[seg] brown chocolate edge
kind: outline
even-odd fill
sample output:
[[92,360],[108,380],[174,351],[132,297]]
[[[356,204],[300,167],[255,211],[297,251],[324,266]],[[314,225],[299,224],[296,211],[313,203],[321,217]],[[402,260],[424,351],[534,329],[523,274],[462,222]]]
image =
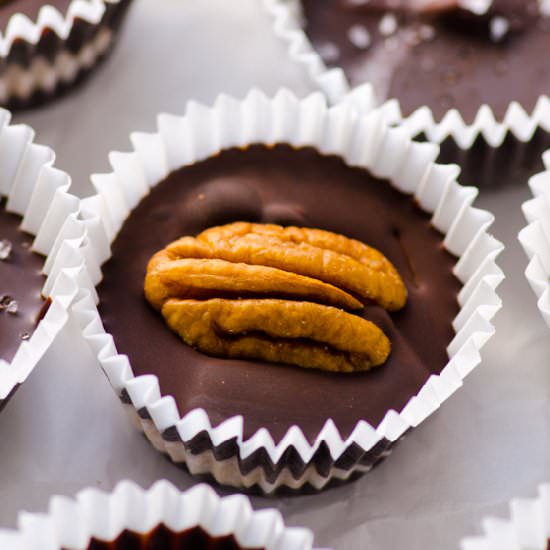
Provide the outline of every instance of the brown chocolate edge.
[[[201,526],[196,526],[180,531],[173,531],[162,522],[145,534],[142,534],[127,528],[122,531],[114,540],[107,540],[91,537],[87,545],[88,550],[139,549],[162,549],[166,548],[177,549],[189,548],[211,550],[246,550],[238,542],[234,533],[220,536],[214,536]],[[262,547],[250,550],[266,550]]]
[[16,97],[10,98],[3,106],[14,111],[36,107],[50,100],[61,96],[84,81],[87,77],[108,54],[116,42],[117,35],[132,0],[121,0],[116,4],[107,3],[104,16],[98,24],[92,24],[81,19],[76,19],[69,35],[65,40],[61,39],[52,29],[46,28],[37,44],[33,45],[23,39],[15,40],[7,57],[0,60],[0,79],[2,71],[11,65],[17,65],[27,69],[35,58],[40,57],[52,62],[59,53],[66,50],[72,53],[76,54],[88,43],[93,40],[101,29],[106,27],[112,30],[114,34],[114,39],[109,51],[99,57],[91,68],[81,70],[75,79],[69,83],[61,82],[51,91],[37,90],[28,97],[24,99]]
[[[278,463],[273,463],[266,450],[262,448],[254,452],[245,459],[240,459],[239,446],[236,439],[227,440],[215,447],[208,433],[204,431],[187,441],[182,440],[175,426],[171,426],[162,432],[162,437],[166,442],[183,444],[187,452],[197,455],[210,450],[217,461],[237,458],[240,472],[244,476],[260,466],[264,472],[265,478],[269,483],[274,483],[279,475],[287,467],[295,480],[301,479],[307,468],[313,466],[319,475],[328,478],[333,467],[346,471],[349,471],[358,466],[370,469],[379,463],[389,452],[395,443],[384,438],[368,451],[353,443],[347,447],[340,457],[336,460],[332,459],[328,446],[323,442],[308,463],[304,462],[297,450],[291,445]],[[294,494],[320,491],[307,483],[303,488],[296,490],[285,488],[276,489],[276,493],[283,493]],[[146,408],[142,408],[136,411],[142,420],[153,421]],[[120,399],[124,405],[131,405],[131,400],[126,390],[121,390]],[[247,490],[254,494],[263,492],[259,486],[254,486]],[[327,486],[340,485],[348,481],[332,480]],[[362,474],[358,473],[351,476],[349,482]],[[207,475],[201,477],[213,481],[213,476]],[[184,463],[176,463],[177,465],[187,469]]]

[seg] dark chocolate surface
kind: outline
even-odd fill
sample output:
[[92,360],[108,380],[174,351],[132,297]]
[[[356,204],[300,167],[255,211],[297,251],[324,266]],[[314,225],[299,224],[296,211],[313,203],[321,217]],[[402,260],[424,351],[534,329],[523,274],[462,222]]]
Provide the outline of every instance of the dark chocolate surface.
[[[539,15],[537,0],[494,0],[492,10],[484,16],[476,16],[468,12],[457,10],[435,16],[406,13],[402,10],[382,9],[377,4],[390,4],[390,2],[368,2],[362,5],[356,0],[303,0],[306,31],[329,66],[342,66],[353,86],[369,81],[373,83],[382,99],[399,98],[404,115],[408,115],[418,108],[427,104],[439,119],[451,108],[457,108],[468,122],[472,122],[481,104],[491,105],[498,118],[503,117],[510,102],[517,101],[530,111],[534,107],[539,96],[550,93],[550,67],[546,59],[550,46],[550,18]],[[397,17],[396,33],[384,34],[380,32],[380,22],[388,13]],[[350,39],[350,29],[361,36],[362,31],[357,32],[357,25],[367,30],[370,36],[370,46],[358,47],[359,41]],[[498,41],[490,30],[495,24],[495,18],[506,21],[510,30]]]
[[199,527],[176,533],[163,525],[161,525],[146,535],[141,535],[126,529],[115,541],[107,542],[92,538],[87,550],[204,550],[238,550],[242,548],[233,536],[213,537]]
[[[428,218],[411,199],[360,169],[348,167],[337,157],[323,157],[312,149],[295,150],[287,146],[253,146],[245,151],[233,149],[198,164],[174,172],[141,202],[126,222],[112,246],[113,257],[104,267],[104,282],[99,286],[100,309],[106,330],[113,334],[118,351],[129,356],[135,375],[154,373],[159,377],[162,394],[173,394],[182,414],[200,406],[207,411],[214,425],[237,414],[243,414],[246,438],[265,426],[277,440],[295,423],[313,440],[328,418],[332,418],[344,436],[349,434],[361,418],[376,426],[390,408],[400,410],[417,393],[431,373],[439,373],[447,361],[446,347],[453,337],[451,322],[458,311],[457,295],[460,285],[451,273],[455,259],[442,249],[442,238],[431,226]],[[272,222],[322,228],[361,240],[381,250],[399,269],[410,292],[407,307],[391,316],[376,305],[368,307],[361,314],[379,324],[392,340],[393,351],[386,365],[369,372],[353,375],[340,375],[259,362],[218,359],[205,356],[182,343],[167,327],[162,316],[148,306],[143,295],[145,269],[150,256],[181,235],[198,233],[207,227],[237,220]]]
[[23,335],[31,335],[44,306],[44,301],[41,295],[41,291],[44,281],[42,274],[44,258],[31,251],[32,237],[22,232],[19,228],[21,218],[13,214],[8,214],[5,210],[5,202],[0,200],[0,241],[5,239],[11,242],[13,247],[10,257],[6,260],[0,260],[0,299],[6,295],[17,301],[18,309],[16,315],[0,309],[0,358],[10,362],[21,343]]
[[71,0],[10,0],[2,3],[0,0],[0,29],[5,29],[12,15],[16,13],[21,13],[26,15],[33,21],[37,20],[40,9],[46,5],[51,5],[55,7],[64,15],[71,3]]

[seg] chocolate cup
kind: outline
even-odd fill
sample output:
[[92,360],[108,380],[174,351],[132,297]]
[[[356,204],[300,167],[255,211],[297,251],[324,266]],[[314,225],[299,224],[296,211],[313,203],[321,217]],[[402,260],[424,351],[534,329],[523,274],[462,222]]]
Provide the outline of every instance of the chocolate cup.
[[[15,36],[5,48],[6,53],[0,56],[0,82],[4,80],[11,83],[4,97],[0,97],[0,104],[12,110],[21,110],[37,107],[55,98],[60,97],[84,81],[108,54],[115,44],[119,31],[132,0],[98,0],[105,8],[98,21],[89,18],[89,15],[73,8],[74,0],[64,15],[60,16],[69,30],[65,32],[47,18],[39,17],[32,27],[39,37],[37,41],[26,28],[10,32]],[[38,70],[34,67],[39,61],[40,65],[39,71],[48,73],[48,81],[46,85],[38,80]],[[17,92],[18,82],[22,83],[27,79],[31,81],[30,85],[20,85],[25,92]],[[10,31],[14,20],[12,16],[7,27]]]
[[367,113],[378,106],[385,111],[388,123],[402,126],[411,138],[439,144],[441,148],[440,163],[457,163],[463,171],[461,182],[479,187],[499,187],[503,179],[501,175],[505,169],[518,175],[518,181],[523,183],[526,178],[538,171],[540,154],[550,143],[550,99],[541,93],[533,111],[528,111],[516,102],[511,102],[502,120],[498,120],[489,105],[482,105],[471,123],[466,122],[457,110],[451,109],[441,117],[436,117],[428,106],[422,107],[408,116],[403,115],[398,100],[390,99],[382,104],[369,82],[352,88],[342,68],[328,68],[302,28],[301,0],[264,0],[264,7],[272,17],[274,33],[288,46],[289,57],[301,67],[315,86],[326,94],[332,104],[343,102],[362,113]]
[[215,426],[204,410],[194,409],[182,417],[172,396],[162,394],[157,376],[151,375],[135,376],[128,357],[118,354],[113,337],[105,331],[97,306],[97,295],[93,288],[80,292],[73,309],[75,318],[109,380],[136,424],[156,448],[178,463],[185,462],[190,472],[197,475],[210,474],[221,484],[249,488],[255,486],[267,494],[283,487],[298,491],[309,485],[319,490],[333,480],[346,480],[376,464],[406,432],[429,416],[461,385],[464,378],[480,361],[479,349],[494,332],[490,320],[501,305],[495,290],[503,276],[494,261],[503,246],[486,232],[493,220],[489,213],[470,207],[476,192],[455,182],[456,168],[431,164],[437,155],[437,146],[411,142],[402,130],[387,127],[382,111],[361,118],[352,109],[328,108],[319,93],[300,100],[284,89],[271,99],[254,89],[242,102],[222,95],[212,109],[191,103],[184,117],[160,116],[158,134],[133,134],[135,152],[110,155],[115,172],[91,178],[99,194],[82,202],[82,225],[87,227],[86,247],[81,252],[81,261],[92,280],[98,282],[98,268],[112,255],[109,246],[133,209],[150,189],[175,170],[216,155],[220,150],[256,144],[288,143],[294,148],[313,147],[324,154],[341,156],[348,164],[365,168],[378,178],[390,180],[400,192],[414,196],[421,209],[434,214],[431,224],[443,234],[441,239],[448,251],[460,258],[453,272],[464,286],[459,294],[461,310],[453,325],[457,333],[448,348],[450,359],[439,375],[434,374],[401,411],[388,410],[377,427],[362,421],[345,437],[329,418],[313,442],[296,425],[280,439],[261,429],[248,439],[244,437],[242,418],[235,416]]
[[310,530],[298,527],[287,527],[280,513],[275,509],[253,510],[249,499],[241,494],[221,498],[208,485],[197,485],[183,493],[167,481],[161,480],[145,491],[131,481],[120,481],[109,495],[93,488],[80,491],[74,500],[64,497],[52,497],[48,513],[40,515],[25,513],[19,514],[17,531],[0,531],[0,547],[22,550],[41,547],[59,550],[99,550],[131,548],[154,549],[160,548],[246,550],[284,549],[289,550],[312,550],[313,535]]
[[[33,143],[34,132],[28,126],[9,124],[10,113],[0,108],[0,147],[2,190],[0,197],[0,214],[5,222],[0,229],[3,235],[13,243],[12,257],[5,260],[12,264],[5,266],[4,288],[19,304],[19,310],[14,317],[5,317],[3,348],[0,352],[0,411],[4,408],[44,354],[50,347],[68,319],[67,309],[77,291],[73,280],[68,278],[55,267],[58,251],[55,246],[56,237],[62,238],[70,228],[66,221],[78,210],[79,200],[67,193],[70,183],[69,176],[52,167],[55,154],[49,149]],[[29,338],[20,338],[22,332],[29,332]],[[20,278],[19,271],[26,276]]]

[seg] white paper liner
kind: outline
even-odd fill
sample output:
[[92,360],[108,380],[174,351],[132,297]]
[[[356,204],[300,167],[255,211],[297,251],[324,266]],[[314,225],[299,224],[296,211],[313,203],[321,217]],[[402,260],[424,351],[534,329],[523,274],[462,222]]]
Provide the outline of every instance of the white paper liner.
[[46,29],[52,30],[60,39],[65,40],[69,35],[73,27],[75,20],[83,20],[95,26],[100,23],[106,10],[106,4],[118,4],[122,0],[72,0],[65,13],[60,12],[55,6],[46,4],[40,9],[37,19],[34,21],[24,14],[16,12],[10,19],[6,29],[0,29],[0,57],[7,57],[15,41],[23,40],[30,44],[36,45]]
[[[369,469],[374,464],[357,462],[341,471],[334,463],[328,475],[320,475],[311,460],[322,444],[326,445],[334,462],[353,444],[379,458],[410,428],[418,425],[460,387],[464,378],[480,361],[479,350],[495,332],[491,320],[502,304],[495,291],[504,276],[494,261],[504,246],[487,232],[494,219],[490,213],[471,207],[477,189],[461,187],[456,181],[458,167],[433,164],[439,150],[436,145],[413,143],[402,129],[388,128],[379,110],[363,118],[347,105],[328,108],[322,95],[318,92],[300,101],[288,90],[281,90],[272,99],[253,89],[242,102],[221,94],[212,108],[189,102],[185,116],[159,115],[157,134],[132,134],[134,152],[110,154],[113,173],[91,177],[98,194],[83,201],[81,218],[74,225],[74,239],[61,243],[51,274],[69,266],[81,285],[88,288],[80,293],[73,310],[86,338],[118,395],[127,394],[131,400],[133,415],[155,446],[178,462],[186,461],[190,471],[211,473],[221,484],[244,486],[259,485],[266,493],[282,486],[298,489],[308,484],[321,489],[333,478],[347,479],[353,472]],[[207,158],[226,148],[255,143],[288,143],[296,147],[313,146],[323,153],[341,155],[349,165],[365,167],[376,176],[389,179],[401,192],[414,195],[421,208],[433,214],[432,224],[444,234],[444,246],[459,259],[453,272],[464,285],[457,299],[462,309],[454,321],[456,336],[448,347],[450,359],[439,375],[431,376],[419,393],[400,411],[390,410],[377,427],[361,420],[348,438],[343,438],[329,418],[312,445],[298,426],[293,426],[277,445],[265,428],[249,439],[243,440],[243,417],[234,417],[213,428],[204,410],[196,409],[181,417],[173,396],[161,396],[157,377],[152,375],[134,377],[128,357],[118,354],[113,337],[104,330],[97,308],[97,295],[93,286],[101,281],[101,266],[110,256],[110,245],[130,212],[149,191],[173,170]],[[271,480],[260,467],[249,477],[242,476],[239,463],[259,451],[264,451],[274,465],[286,467],[285,452],[294,447],[304,465],[303,474],[297,478],[286,468]],[[202,432],[209,435],[212,445],[208,457],[190,453],[186,443]],[[233,439],[238,443],[238,455],[222,463],[216,460],[216,451],[220,445]],[[160,435],[170,428],[176,431],[179,440],[168,441]]]
[[[53,261],[55,254],[55,243],[57,238],[64,239],[70,224],[69,219],[75,218],[79,205],[78,199],[67,192],[70,184],[69,176],[53,167],[55,156],[52,149],[33,143],[34,133],[30,127],[23,125],[10,125],[10,112],[0,108],[0,197],[7,198],[6,210],[22,216],[22,229],[35,237],[33,250]],[[45,316],[40,322],[29,340],[22,341],[13,359],[9,363],[0,357],[0,406],[18,385],[23,382],[52,343],[55,337],[67,320],[67,309],[77,291],[73,278],[64,273],[46,277],[43,294],[50,297],[52,302]],[[43,273],[50,274],[46,266]]]
[[0,531],[0,548],[7,550],[86,550],[92,537],[111,543],[126,529],[144,535],[162,524],[176,533],[199,527],[213,537],[223,537],[233,535],[242,548],[260,548],[268,550],[312,550],[313,534],[306,528],[287,528],[280,513],[274,509],[254,511],[247,497],[238,495],[221,498],[207,485],[198,485],[183,493],[167,481],[161,479],[146,491],[130,481],[121,481],[109,495],[96,489],[84,489],[73,500],[66,497],[56,496],[51,499],[48,514],[20,514],[18,520],[18,532]]
[[376,106],[384,110],[388,123],[401,125],[412,138],[424,134],[429,142],[442,143],[449,137],[463,150],[469,150],[480,135],[491,147],[500,147],[509,133],[523,143],[529,142],[538,128],[550,132],[550,98],[544,94],[540,96],[533,111],[529,113],[517,102],[511,102],[502,120],[498,120],[490,106],[484,105],[480,107],[472,123],[465,122],[459,111],[451,108],[439,121],[435,118],[431,109],[427,106],[423,106],[408,116],[403,117],[398,100],[377,96],[373,86],[368,83],[352,88],[342,68],[327,68],[323,60],[311,42],[303,28],[301,0],[263,0],[264,6],[273,19],[274,34],[286,44],[290,58],[303,68],[316,87],[325,93],[332,104],[345,100],[362,113],[366,113]]
[[[111,27],[112,20],[117,17],[113,10],[122,9],[131,0],[72,0],[64,14],[52,5],[43,5],[34,21],[24,14],[16,13],[10,18],[6,29],[0,29],[0,60],[3,64],[0,74],[0,102],[4,105],[19,107],[31,106],[40,102],[32,99],[35,94],[41,94],[47,97],[52,97],[57,89],[75,82],[78,76],[91,69],[110,49],[114,41],[114,31]],[[76,21],[82,21],[98,27],[98,32],[92,34],[82,45],[78,51],[69,48],[68,43]],[[41,38],[47,35],[46,29],[53,32],[60,38],[60,43],[55,46],[56,51],[47,58],[40,50]],[[11,61],[10,56],[14,44],[23,42],[29,45],[24,58]]]
[[529,263],[526,269],[525,274],[538,299],[537,305],[546,323],[550,326],[550,150],[543,155],[545,171],[535,175],[529,180],[529,186],[533,194],[534,198],[527,201],[521,207],[529,225],[519,233],[518,237],[529,259]]
[[515,499],[511,501],[510,508],[511,516],[508,520],[493,518],[486,518],[483,522],[484,535],[463,540],[461,546],[462,550],[547,550],[550,538],[550,485],[546,484],[539,487],[538,496],[534,499]]

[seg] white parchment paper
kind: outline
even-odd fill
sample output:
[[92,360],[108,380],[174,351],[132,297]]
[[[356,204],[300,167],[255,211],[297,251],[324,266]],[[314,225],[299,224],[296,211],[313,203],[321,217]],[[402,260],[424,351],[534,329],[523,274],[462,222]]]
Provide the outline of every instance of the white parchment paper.
[[[484,350],[485,363],[467,378],[465,385],[440,410],[399,445],[389,459],[359,481],[318,495],[275,499],[253,498],[256,507],[279,507],[289,525],[304,525],[315,530],[315,546],[368,550],[457,548],[460,538],[480,532],[480,520],[488,514],[507,515],[507,501],[514,496],[534,496],[538,482],[550,480],[550,335],[536,307],[535,298],[522,273],[527,261],[515,238],[524,221],[519,205],[530,195],[524,181],[512,186],[482,193],[478,204],[493,211],[497,217],[494,233],[509,247],[498,261],[508,277],[499,290],[505,309],[496,317],[497,334]],[[36,141],[52,146],[58,154],[57,165],[72,174],[77,193],[90,194],[89,173],[107,171],[109,150],[130,150],[128,135],[133,130],[153,130],[158,111],[182,113],[185,101],[194,98],[209,104],[221,90],[242,96],[254,84],[271,93],[283,84],[303,93],[310,91],[301,71],[290,62],[282,44],[272,35],[269,21],[255,0],[136,0],[117,49],[101,70],[76,92],[45,109],[19,114],[14,120],[31,124],[37,131]],[[162,476],[186,489],[196,481],[161,457],[129,423],[110,386],[82,343],[69,327],[0,416],[0,526],[14,527],[18,510],[44,511],[51,493],[72,495],[88,485],[111,489],[123,477],[147,486]]]

